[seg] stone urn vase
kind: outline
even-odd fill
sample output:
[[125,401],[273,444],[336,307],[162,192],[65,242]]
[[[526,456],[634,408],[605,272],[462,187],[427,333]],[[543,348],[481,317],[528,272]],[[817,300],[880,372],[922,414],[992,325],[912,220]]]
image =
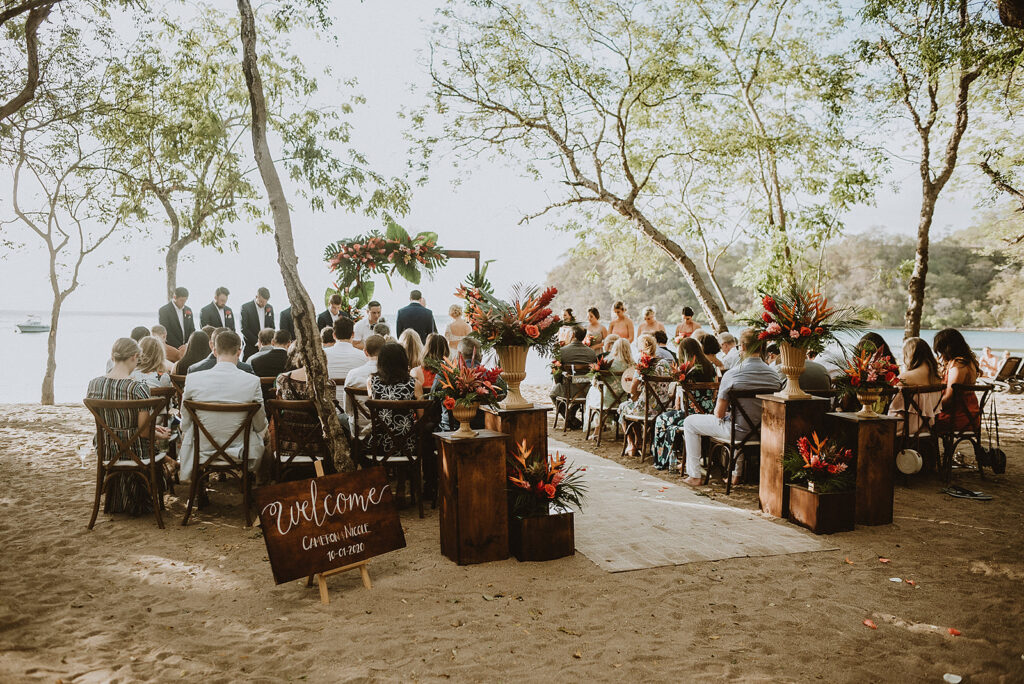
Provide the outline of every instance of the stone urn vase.
[[471,406],[457,406],[450,411],[459,423],[459,429],[452,434],[453,437],[462,438],[470,438],[475,437],[478,433],[470,428],[470,421],[476,416],[479,407],[476,403]]
[[783,341],[780,345],[780,369],[788,380],[784,388],[774,395],[785,399],[805,399],[811,396],[802,390],[799,385],[799,378],[804,369],[806,360],[806,349],[794,346]]
[[498,357],[500,366],[502,370],[502,375],[508,386],[508,394],[505,400],[499,404],[502,409],[511,410],[532,408],[533,404],[525,400],[520,391],[520,386],[526,375],[525,371],[527,354],[530,348],[526,346],[499,346],[495,348]]
[[867,389],[861,389],[856,392],[857,399],[862,405],[861,410],[857,412],[857,415],[865,417],[879,417],[878,413],[874,411],[874,406],[879,400],[883,391],[878,388],[869,388]]

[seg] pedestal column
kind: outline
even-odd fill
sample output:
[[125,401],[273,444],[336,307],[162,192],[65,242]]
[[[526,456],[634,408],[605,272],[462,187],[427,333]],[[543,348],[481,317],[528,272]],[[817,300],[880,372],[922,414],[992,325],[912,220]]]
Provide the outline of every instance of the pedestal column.
[[795,399],[785,399],[772,395],[757,395],[762,404],[759,498],[761,510],[773,516],[783,517],[788,509],[788,491],[785,485],[782,461],[785,450],[795,446],[797,439],[816,430],[821,435],[825,415],[830,405],[829,399],[814,397]]
[[864,417],[856,413],[839,412],[827,414],[827,426],[840,442],[852,449],[854,453],[856,473],[856,523],[866,525],[892,524],[893,516],[895,473],[895,447],[896,427],[901,419],[891,416]]
[[509,435],[511,439],[509,445],[510,449],[517,449],[519,445],[525,441],[534,456],[546,456],[548,452],[548,425],[547,412],[553,409],[549,406],[513,410],[491,407],[483,407],[483,412],[487,429]]

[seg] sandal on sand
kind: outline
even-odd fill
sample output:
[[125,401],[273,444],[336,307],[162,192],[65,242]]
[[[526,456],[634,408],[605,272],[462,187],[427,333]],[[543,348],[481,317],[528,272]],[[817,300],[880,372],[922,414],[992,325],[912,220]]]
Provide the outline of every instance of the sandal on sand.
[[940,491],[956,498],[961,498],[979,500],[992,500],[993,497],[980,491],[973,491],[956,485],[952,485],[947,488]]

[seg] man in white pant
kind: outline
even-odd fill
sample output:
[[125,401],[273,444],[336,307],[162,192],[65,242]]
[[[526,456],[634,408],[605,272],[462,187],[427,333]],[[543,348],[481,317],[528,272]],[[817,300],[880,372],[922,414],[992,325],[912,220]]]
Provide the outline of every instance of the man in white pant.
[[[739,399],[740,403],[753,425],[741,415],[733,416],[728,413],[730,392],[752,390],[770,393],[778,391],[782,384],[778,374],[762,360],[759,353],[753,351],[758,343],[756,332],[748,327],[739,334],[740,361],[722,376],[714,415],[692,414],[685,419],[683,427],[686,456],[686,484],[698,486],[701,482],[700,460],[701,454],[701,438],[705,436],[730,440],[733,422],[736,422],[737,436],[741,437],[760,427],[761,403],[758,399]],[[742,470],[743,456],[737,458],[735,470],[732,474],[733,484],[737,484]]]

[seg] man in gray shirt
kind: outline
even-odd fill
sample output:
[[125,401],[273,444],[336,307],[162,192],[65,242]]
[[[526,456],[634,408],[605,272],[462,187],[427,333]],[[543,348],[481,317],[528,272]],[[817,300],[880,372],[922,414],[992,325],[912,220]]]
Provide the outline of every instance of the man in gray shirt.
[[[757,344],[756,332],[748,327],[739,334],[739,345],[741,352],[741,361],[723,375],[720,385],[714,414],[692,414],[684,420],[684,439],[686,450],[686,484],[697,485],[702,481],[700,476],[701,438],[705,436],[726,440],[730,439],[733,422],[735,422],[738,436],[743,436],[760,427],[761,401],[753,398],[739,400],[744,412],[750,419],[750,423],[741,415],[732,416],[728,413],[730,392],[754,390],[769,394],[778,391],[782,384],[778,374],[761,359],[760,355],[751,351]],[[743,458],[741,453],[737,459],[735,469],[732,475],[734,485],[742,471]]]

